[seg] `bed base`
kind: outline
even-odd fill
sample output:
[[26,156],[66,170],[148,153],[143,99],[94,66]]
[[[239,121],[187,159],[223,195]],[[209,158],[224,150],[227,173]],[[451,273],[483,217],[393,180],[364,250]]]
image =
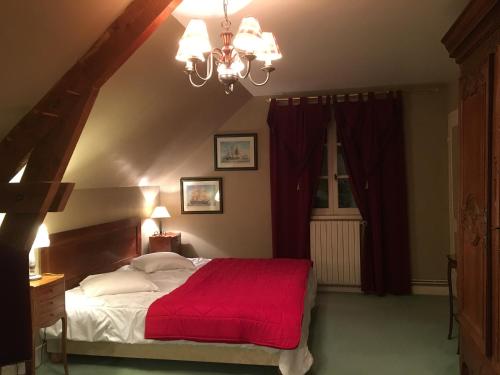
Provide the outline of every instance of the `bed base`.
[[[279,366],[280,351],[269,351],[256,348],[243,348],[239,347],[206,345],[172,344],[165,343],[159,344],[129,344],[105,342],[91,342],[75,341],[67,340],[67,353],[71,354],[116,357],[171,360],[224,363],[258,365],[273,366]],[[47,339],[47,349],[52,361],[58,362],[60,349],[60,339]]]

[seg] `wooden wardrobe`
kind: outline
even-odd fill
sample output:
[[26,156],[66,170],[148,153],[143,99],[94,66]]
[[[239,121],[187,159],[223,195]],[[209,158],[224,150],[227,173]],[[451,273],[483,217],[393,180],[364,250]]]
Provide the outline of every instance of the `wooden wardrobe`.
[[459,239],[457,248],[458,276],[458,315],[460,327],[460,370],[462,375],[500,375],[500,311],[499,307],[500,291],[500,106],[500,0],[472,0],[442,40],[451,55],[460,66],[459,94],[460,162],[460,207],[458,231]]

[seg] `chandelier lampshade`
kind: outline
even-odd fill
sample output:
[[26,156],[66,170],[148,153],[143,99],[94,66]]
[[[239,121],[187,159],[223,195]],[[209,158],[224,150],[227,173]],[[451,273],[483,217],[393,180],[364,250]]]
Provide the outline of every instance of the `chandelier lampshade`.
[[233,43],[234,47],[246,54],[253,55],[257,51],[262,48],[263,41],[261,28],[258,20],[252,17],[248,17],[242,19],[238,32],[234,39]]
[[182,37],[179,42],[179,48],[176,59],[180,61],[186,61],[190,59],[198,59],[204,62],[203,54],[210,52],[212,48],[209,40],[207,28],[204,20],[194,19],[189,22],[189,23]]
[[[175,59],[185,63],[185,71],[188,75],[190,83],[195,87],[203,87],[211,77],[215,69],[217,71],[218,79],[224,86],[226,94],[230,94],[233,90],[234,84],[240,79],[248,79],[254,86],[263,86],[268,82],[270,75],[275,69],[272,65],[272,61],[283,58],[273,33],[263,33],[257,19],[253,17],[243,18],[237,33],[233,40],[233,34],[230,30],[231,23],[228,18],[227,13],[228,0],[222,0],[225,19],[220,23],[224,31],[220,34],[223,44],[221,48],[212,48],[209,39],[207,28],[205,22],[199,19],[194,19],[189,22],[183,35],[179,42],[179,46]],[[266,74],[263,82],[256,82],[251,76],[252,62],[256,59],[265,63],[260,69]],[[206,63],[205,76],[200,75],[199,64]]]
[[269,32],[263,32],[262,35],[263,42],[262,47],[256,54],[256,59],[260,61],[264,61],[266,66],[272,65],[272,61],[277,60],[283,58],[273,33]]
[[205,58],[202,52],[191,48],[189,48],[184,44],[180,44],[179,47],[178,51],[175,58],[179,61],[183,62],[187,62],[191,60],[198,60],[204,63],[205,59]]

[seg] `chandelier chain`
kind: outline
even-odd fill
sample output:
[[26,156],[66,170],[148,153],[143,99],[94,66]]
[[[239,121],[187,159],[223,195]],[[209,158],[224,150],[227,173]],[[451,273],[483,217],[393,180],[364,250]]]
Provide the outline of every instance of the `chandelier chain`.
[[224,29],[229,30],[231,23],[228,18],[227,13],[228,4],[228,0],[223,0],[224,19],[221,23],[221,25]]

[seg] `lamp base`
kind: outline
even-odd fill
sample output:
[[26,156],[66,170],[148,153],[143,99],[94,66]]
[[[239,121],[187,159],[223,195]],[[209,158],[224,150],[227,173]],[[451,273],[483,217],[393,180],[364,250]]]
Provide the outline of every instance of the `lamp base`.
[[40,280],[42,277],[42,275],[38,274],[30,273],[29,276],[29,280],[31,281]]

